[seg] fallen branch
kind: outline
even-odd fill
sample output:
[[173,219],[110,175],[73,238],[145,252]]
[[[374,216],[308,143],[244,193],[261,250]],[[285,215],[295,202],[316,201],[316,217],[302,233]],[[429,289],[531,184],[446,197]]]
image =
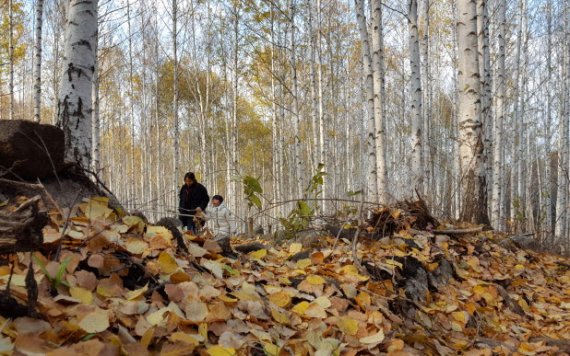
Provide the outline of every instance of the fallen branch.
[[462,235],[474,233],[482,231],[483,227],[484,226],[480,226],[480,227],[469,228],[465,229],[460,229],[440,230],[433,230],[432,232],[436,234],[455,235]]

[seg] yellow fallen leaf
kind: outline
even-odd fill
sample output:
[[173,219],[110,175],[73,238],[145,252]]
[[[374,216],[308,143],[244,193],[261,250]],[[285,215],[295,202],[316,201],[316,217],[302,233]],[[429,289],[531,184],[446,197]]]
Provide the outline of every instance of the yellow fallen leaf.
[[143,295],[144,295],[144,293],[148,291],[148,282],[145,286],[139,289],[132,291],[127,292],[125,298],[130,301],[134,300],[138,298]]
[[353,336],[357,333],[359,326],[357,321],[349,317],[341,317],[337,319],[337,325],[342,332]]
[[276,356],[280,354],[280,348],[272,343],[268,342],[263,342],[263,347],[266,354],[266,355],[271,356]]
[[80,301],[83,304],[89,305],[92,304],[93,300],[93,296],[92,292],[86,289],[79,287],[71,287],[69,291],[71,296],[76,299]]
[[370,335],[366,337],[360,338],[359,341],[364,344],[377,344],[383,342],[385,336],[382,328],[376,334]]
[[170,254],[165,251],[162,251],[158,257],[158,261],[160,269],[163,274],[170,274],[174,273],[178,269],[178,265],[175,260]]
[[88,333],[96,333],[104,331],[110,326],[109,320],[109,316],[108,311],[97,308],[93,312],[89,313],[83,317],[79,323],[79,327]]
[[355,300],[360,307],[364,310],[368,310],[367,309],[371,304],[371,298],[369,294],[365,292],[360,292],[355,298]]
[[452,315],[453,319],[463,324],[464,325],[466,324],[468,319],[468,315],[466,312],[462,311],[455,311],[457,312],[453,312]]
[[359,281],[367,281],[368,277],[359,274],[357,267],[353,265],[346,265],[342,267],[341,271],[343,275],[350,277],[353,277],[350,279],[355,279]]
[[176,342],[179,341],[188,344],[195,345],[197,346],[203,340],[202,336],[193,334],[189,334],[184,332],[176,332],[172,334],[169,337],[172,342]]
[[313,285],[321,285],[325,283],[326,282],[325,279],[317,275],[308,275],[306,279],[307,282]]
[[150,327],[150,328],[146,330],[141,338],[140,342],[142,346],[146,349],[148,348],[154,336],[155,327]]
[[302,270],[303,270],[311,265],[312,263],[311,259],[307,259],[309,258],[305,259],[302,259],[297,261],[296,266],[298,268]]
[[281,291],[276,293],[269,295],[268,299],[271,300],[269,301],[279,307],[284,308],[288,306],[291,302],[291,297],[287,292]]
[[292,309],[292,311],[298,314],[304,314],[304,313],[310,305],[310,303],[306,301],[302,301],[294,306]]
[[292,243],[289,247],[289,254],[292,255],[296,254],[297,253],[301,252],[302,248],[303,247],[301,243]]
[[102,218],[104,219],[109,217],[113,213],[112,209],[108,208],[108,200],[105,201],[104,198],[98,199],[100,198],[92,198],[87,202],[80,205],[80,209],[84,212],[85,216],[90,219]]
[[252,259],[256,259],[258,260],[264,258],[267,254],[267,250],[265,249],[259,249],[261,250],[254,251],[249,253],[249,255]]
[[238,299],[227,295],[228,294],[222,294],[224,295],[220,295],[218,298],[224,302],[229,303],[234,303],[239,301]]
[[290,322],[288,315],[274,308],[271,308],[271,313],[274,320],[281,324],[289,324]]
[[206,323],[203,323],[199,324],[199,329],[198,327],[199,335],[205,340],[209,339],[208,338],[208,324]]
[[136,228],[141,230],[143,229],[145,224],[143,220],[140,217],[136,216],[128,215],[130,216],[124,216],[122,219],[123,223],[128,226],[129,230],[130,229],[136,226]]
[[212,346],[208,347],[207,352],[210,356],[232,356],[237,355],[236,350],[233,348],[228,348],[217,345]]

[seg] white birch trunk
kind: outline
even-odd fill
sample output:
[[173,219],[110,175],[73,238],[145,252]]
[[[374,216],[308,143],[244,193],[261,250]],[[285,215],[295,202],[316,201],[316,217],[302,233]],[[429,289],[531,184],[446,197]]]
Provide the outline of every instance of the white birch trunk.
[[42,40],[43,6],[44,0],[36,0],[36,15],[35,19],[36,23],[35,34],[34,50],[35,54],[34,77],[34,121],[39,122],[41,121],[41,87],[42,81],[41,77],[42,63]]
[[569,147],[570,143],[569,136],[570,105],[568,102],[570,95],[570,54],[567,52],[570,47],[570,23],[568,19],[568,8],[563,11],[564,17],[564,28],[565,32],[564,39],[564,50],[562,67],[562,112],[559,117],[558,134],[558,171],[556,211],[555,240],[555,247],[562,248],[566,241],[568,218],[568,202],[569,184],[568,180],[569,154]]
[[413,187],[424,193],[424,184],[422,134],[423,119],[422,114],[423,107],[422,98],[419,39],[418,24],[418,9],[417,0],[410,0],[408,4],[409,5],[408,18],[409,40],[411,79],[411,115],[412,155],[411,159],[413,176],[412,181]]
[[385,161],[386,157],[385,153],[384,110],[384,64],[383,41],[382,12],[382,2],[379,0],[372,0],[372,58],[374,97],[375,138],[377,177],[377,182],[379,201],[383,203],[387,202],[389,193],[387,184],[386,167]]
[[493,162],[492,167],[493,177],[492,182],[493,186],[492,193],[492,206],[491,210],[492,220],[492,224],[495,228],[500,230],[504,229],[501,207],[502,205],[503,173],[504,173],[502,161],[503,139],[502,140],[503,124],[505,120],[506,73],[506,0],[499,0],[498,17],[499,24],[498,37],[498,62],[495,99],[496,107],[496,114],[494,117],[494,123]]
[[[92,154],[91,167],[94,173],[98,173],[100,169],[100,103],[99,86],[100,82],[99,73],[99,61],[96,59],[93,73],[92,86],[93,90],[92,95],[93,115],[92,122]],[[98,60],[98,43],[96,43],[95,56]]]
[[373,74],[371,60],[371,55],[368,32],[364,7],[364,0],[355,0],[355,7],[361,43],[364,81],[364,89],[367,106],[367,121],[367,156],[366,165],[367,169],[366,176],[366,183],[368,195],[372,201],[378,201],[378,194],[376,161],[375,132],[374,99],[374,93]]
[[178,52],[177,29],[177,23],[178,9],[176,0],[172,0],[172,32],[173,54],[173,115],[174,137],[174,143],[173,141],[174,148],[172,172],[172,185],[170,189],[173,189],[177,195],[177,192],[179,175],[180,141],[178,109],[179,102],[178,63]]
[[[136,191],[137,181],[142,176],[136,173],[135,158],[135,126],[134,109],[133,68],[133,58],[131,20],[131,9],[130,0],[127,0],[127,20],[128,48],[129,70],[129,99],[130,141],[130,171],[129,184],[130,192],[129,199],[132,203],[139,197]],[[135,209],[135,207],[131,205],[130,209]]]
[[294,142],[293,147],[295,191],[295,197],[300,198],[304,192],[302,181],[301,141],[300,124],[301,120],[300,115],[299,101],[298,94],[299,96],[297,73],[296,32],[296,23],[295,25],[296,7],[295,0],[291,0],[290,7],[291,29],[291,64],[293,87],[293,113],[294,117],[293,120]]
[[9,120],[14,120],[14,50],[13,19],[13,0],[8,0],[8,15],[9,37],[8,41],[9,61]]
[[458,111],[460,150],[460,160],[462,180],[461,184],[462,198],[461,219],[467,222],[488,224],[486,193],[486,188],[483,139],[480,106],[481,88],[478,59],[477,22],[477,9],[475,0],[457,0],[457,18],[458,54],[458,72],[459,104]]
[[76,162],[87,169],[91,162],[92,136],[92,79],[95,68],[97,36],[97,0],[70,0],[66,29],[65,50],[63,66],[64,70],[62,78],[58,107],[58,119],[59,125],[64,130],[65,138],[65,157],[67,161]]
[[479,70],[481,82],[481,119],[483,127],[483,132],[485,153],[485,163],[486,175],[492,185],[492,165],[486,158],[492,155],[492,133],[493,129],[492,110],[492,98],[491,81],[490,56],[489,35],[488,0],[477,0],[477,18],[478,40],[479,64]]

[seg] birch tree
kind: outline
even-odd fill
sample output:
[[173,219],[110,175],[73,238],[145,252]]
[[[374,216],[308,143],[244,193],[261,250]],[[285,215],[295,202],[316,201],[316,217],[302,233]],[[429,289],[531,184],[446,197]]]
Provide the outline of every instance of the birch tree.
[[8,45],[9,59],[9,119],[13,121],[14,115],[14,40],[13,7],[14,5],[12,0],[8,0],[8,12],[9,40]]
[[173,183],[172,188],[177,187],[179,169],[180,149],[180,136],[179,127],[178,106],[179,102],[178,69],[178,47],[177,34],[178,36],[177,27],[178,6],[176,0],[172,0],[172,35],[173,57],[173,100],[172,104],[173,118],[174,138],[173,171],[172,170],[173,178]]
[[368,132],[367,137],[367,173],[366,171],[368,196],[374,201],[378,200],[377,174],[375,136],[376,132],[375,123],[374,87],[368,29],[364,8],[364,0],[355,0],[355,8],[361,43],[362,59],[362,65],[364,77],[366,106]]
[[478,54],[477,9],[475,0],[457,0],[457,22],[456,20],[458,47],[458,121],[460,145],[459,150],[462,180],[461,185],[462,200],[461,219],[467,222],[488,224],[487,207],[486,184],[480,103],[481,95],[481,87],[479,71]]
[[502,162],[503,152],[503,124],[505,120],[506,77],[506,16],[506,0],[499,0],[498,7],[498,21],[499,25],[498,32],[498,64],[496,72],[497,74],[497,79],[495,83],[495,96],[496,112],[494,118],[494,134],[492,164],[493,179],[492,180],[492,205],[491,209],[492,225],[500,230],[503,226],[502,217],[502,213],[503,177],[504,170]]
[[422,142],[422,126],[424,126],[422,114],[423,110],[421,77],[420,64],[420,53],[418,23],[418,7],[417,0],[409,0],[408,19],[411,78],[411,92],[412,96],[411,105],[412,163],[413,186],[423,192],[423,175],[424,166]]
[[92,79],[95,68],[97,35],[97,0],[70,0],[67,20],[63,66],[64,70],[61,82],[61,90],[58,105],[58,125],[63,129],[65,137],[65,158],[69,161],[76,162],[84,168],[88,168],[91,162],[92,136],[91,138],[92,122]]
[[372,59],[373,77],[374,99],[375,137],[374,135],[376,154],[377,184],[379,197],[379,201],[385,203],[388,199],[388,190],[386,170],[385,142],[384,105],[384,96],[385,92],[384,83],[384,46],[382,18],[382,2],[379,0],[372,0],[372,29],[371,33],[372,41]]
[[562,108],[562,112],[559,118],[558,133],[558,169],[557,173],[558,177],[558,186],[556,208],[555,243],[561,248],[566,238],[568,224],[568,202],[569,184],[568,180],[569,156],[569,148],[570,144],[569,135],[570,105],[568,101],[570,97],[570,54],[567,53],[570,46],[570,26],[569,11],[567,2],[565,0],[564,17],[564,32],[563,45],[564,51],[562,65]]
[[42,81],[41,77],[42,63],[42,34],[43,12],[43,0],[36,0],[36,20],[34,49],[35,55],[34,78],[34,121],[40,122],[41,118],[41,87]]

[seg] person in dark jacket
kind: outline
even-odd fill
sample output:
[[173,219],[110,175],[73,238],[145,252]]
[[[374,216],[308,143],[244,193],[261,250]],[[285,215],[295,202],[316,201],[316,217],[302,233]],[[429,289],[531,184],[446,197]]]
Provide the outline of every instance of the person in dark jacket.
[[195,232],[196,230],[196,226],[193,218],[198,207],[205,211],[209,201],[209,196],[206,188],[201,184],[197,182],[194,172],[187,172],[184,177],[184,184],[181,188],[179,195],[179,211],[181,215],[179,217],[185,227],[190,231]]

